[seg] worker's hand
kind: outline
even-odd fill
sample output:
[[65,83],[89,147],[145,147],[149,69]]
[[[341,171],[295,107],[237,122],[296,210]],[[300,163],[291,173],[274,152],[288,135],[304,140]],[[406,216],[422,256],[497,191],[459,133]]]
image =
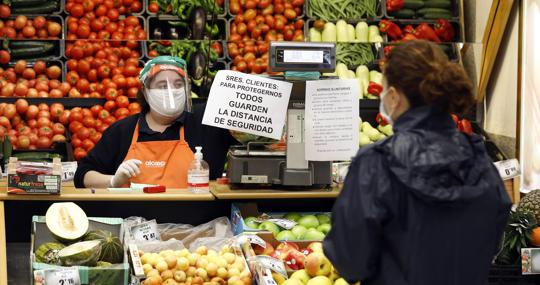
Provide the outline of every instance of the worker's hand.
[[128,183],[133,176],[140,174],[140,167],[142,163],[140,160],[135,159],[131,159],[121,163],[117,170],[115,174],[111,179],[110,183],[112,187],[120,187],[123,185]]

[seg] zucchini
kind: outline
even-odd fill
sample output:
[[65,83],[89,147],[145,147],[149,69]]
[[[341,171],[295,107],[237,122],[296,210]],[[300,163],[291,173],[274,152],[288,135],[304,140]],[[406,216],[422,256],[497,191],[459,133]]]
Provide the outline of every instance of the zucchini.
[[420,15],[431,14],[435,14],[439,13],[442,14],[447,13],[452,14],[452,13],[449,9],[437,8],[423,8],[421,9],[420,9],[416,12]]
[[424,2],[420,0],[404,0],[404,6],[402,6],[406,9],[409,9],[416,10],[421,8],[424,7]]
[[449,0],[428,0],[424,2],[424,7],[427,8],[435,8],[450,9],[452,6],[452,2]]
[[47,0],[11,0],[11,4],[10,6],[11,8],[26,7],[39,5],[47,3]]
[[4,163],[7,163],[12,154],[13,148],[8,135],[5,135],[4,139],[3,150],[4,159]]
[[12,49],[16,49],[32,47],[43,47],[47,45],[47,44],[51,44],[51,42],[43,41],[36,41],[22,40],[18,40],[16,41],[10,41],[9,44],[9,48]]
[[32,14],[48,14],[56,11],[59,10],[59,3],[55,1],[51,1],[40,5],[29,6],[17,8],[12,8],[11,10],[12,14],[27,14],[25,15]]
[[42,56],[54,50],[55,45],[51,43],[47,43],[46,45],[38,47],[32,47],[16,49],[11,49],[10,52],[12,58],[26,58],[37,57]]
[[410,9],[402,9],[396,12],[391,14],[393,16],[397,18],[402,18],[411,19],[415,17],[415,11]]
[[452,14],[447,12],[448,13],[429,13],[422,16],[421,18],[426,19],[449,19],[453,18],[453,16]]
[[39,151],[35,151],[37,152],[24,152],[14,153],[13,156],[18,158],[19,160],[26,161],[49,161],[56,157],[60,157],[61,159],[61,155],[54,153],[45,152]]

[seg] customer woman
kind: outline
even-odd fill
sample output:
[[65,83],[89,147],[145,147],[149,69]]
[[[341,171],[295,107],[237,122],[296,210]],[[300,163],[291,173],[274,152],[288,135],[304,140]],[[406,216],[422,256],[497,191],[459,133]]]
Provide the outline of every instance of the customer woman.
[[104,133],[102,138],[80,163],[75,175],[75,187],[129,187],[130,183],[158,184],[173,188],[187,188],[187,174],[188,168],[194,157],[194,146],[202,146],[205,160],[209,163],[211,180],[222,175],[226,153],[230,145],[236,142],[227,130],[201,125],[205,105],[192,106],[185,61],[178,57],[160,56],[149,61],[140,73],[140,80],[144,84],[138,95],[142,110],[140,114],[130,116],[111,125]]
[[485,149],[483,141],[479,136],[463,134],[457,130],[450,114],[464,114],[473,103],[473,86],[461,66],[450,61],[437,45],[423,41],[411,41],[397,47],[390,54],[385,65],[380,111],[393,125],[395,135],[381,142],[361,149],[353,160],[343,189],[333,208],[333,228],[324,241],[324,251],[339,273],[350,282],[361,281],[363,285],[433,285],[460,284],[481,285],[486,284],[489,266],[498,247],[511,205],[500,177]]

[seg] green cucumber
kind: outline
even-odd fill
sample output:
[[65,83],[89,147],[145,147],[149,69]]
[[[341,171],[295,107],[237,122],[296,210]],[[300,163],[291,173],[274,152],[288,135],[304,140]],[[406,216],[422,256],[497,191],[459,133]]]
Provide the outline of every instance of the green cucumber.
[[41,47],[46,46],[46,45],[51,43],[52,42],[42,41],[38,41],[19,40],[15,41],[10,41],[9,44],[9,48],[11,49],[15,49],[31,47]]
[[402,6],[406,9],[409,9],[416,10],[421,8],[424,7],[424,2],[420,0],[404,0],[404,6]]
[[415,11],[414,11],[410,9],[402,9],[396,12],[391,14],[393,16],[397,18],[400,18],[411,19],[415,17]]
[[447,12],[448,13],[431,13],[425,14],[420,18],[427,19],[450,19],[454,17],[452,14]]
[[447,9],[437,8],[424,8],[420,9],[416,12],[420,15],[430,14],[434,14],[441,13],[439,14],[449,13],[451,14],[452,12],[451,11]]
[[27,14],[25,15],[32,14],[46,14],[54,12],[59,9],[59,3],[55,1],[51,1],[44,4],[32,6],[23,7],[19,8],[12,8],[11,10],[12,14]]
[[435,8],[450,9],[452,6],[452,2],[449,0],[428,0],[424,2],[424,7],[427,8]]
[[10,52],[12,58],[22,58],[26,57],[27,58],[43,56],[48,53],[54,50],[55,45],[51,43],[47,43],[49,44],[39,47],[32,47],[16,49],[11,49]]
[[7,163],[12,154],[13,148],[8,135],[5,135],[4,140],[3,149],[4,159],[4,163]]
[[10,6],[11,8],[26,7],[44,4],[47,3],[47,0],[11,0],[11,4]]
[[24,152],[14,153],[13,156],[18,158],[20,160],[46,160],[51,159],[51,154],[47,152],[42,152],[36,151],[38,152]]

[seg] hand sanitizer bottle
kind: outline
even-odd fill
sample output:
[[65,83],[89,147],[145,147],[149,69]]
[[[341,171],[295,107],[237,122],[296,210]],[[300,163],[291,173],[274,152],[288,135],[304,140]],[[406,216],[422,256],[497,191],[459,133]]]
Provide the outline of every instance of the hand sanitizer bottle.
[[194,160],[192,161],[188,171],[188,188],[190,192],[195,193],[209,193],[209,165],[203,159],[202,147],[196,146],[196,152],[194,155]]

